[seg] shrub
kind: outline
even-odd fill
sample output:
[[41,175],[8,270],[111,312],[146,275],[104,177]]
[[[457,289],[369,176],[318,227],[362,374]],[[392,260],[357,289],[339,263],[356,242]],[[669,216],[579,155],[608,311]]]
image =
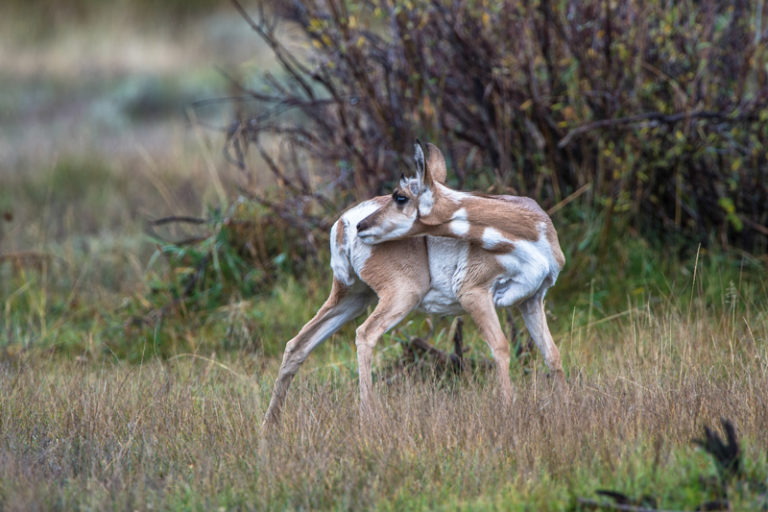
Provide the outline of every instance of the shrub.
[[[284,22],[260,9],[255,19],[239,8],[258,35],[270,45],[281,66],[281,73],[264,75],[264,87],[246,89],[229,136],[229,154],[245,169],[247,148],[255,148],[278,178],[284,197],[272,205],[279,214],[311,219],[306,231],[328,226],[339,202],[383,192],[410,163],[411,146],[417,137],[437,143],[446,153],[457,186],[534,196],[548,207],[584,194],[585,205],[605,213],[605,234],[631,226],[648,236],[679,234],[707,243],[714,235],[719,241],[757,251],[765,248],[768,229],[768,63],[767,6],[761,10],[745,0],[728,3],[610,1],[474,1],[460,2],[413,0],[347,2],[336,0],[296,0],[275,8]],[[298,26],[307,49],[277,36],[282,22]],[[278,152],[268,149],[276,137],[282,141]]]

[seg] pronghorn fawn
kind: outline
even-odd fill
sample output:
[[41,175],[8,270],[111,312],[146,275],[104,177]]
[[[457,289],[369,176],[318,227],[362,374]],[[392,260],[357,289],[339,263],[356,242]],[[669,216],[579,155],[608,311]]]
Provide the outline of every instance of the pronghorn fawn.
[[492,352],[501,396],[507,403],[512,397],[512,388],[509,377],[510,345],[502,330],[495,308],[517,305],[561,392],[567,389],[558,349],[554,343],[546,321],[543,298],[546,292],[555,282],[565,262],[554,227],[549,217],[533,199],[513,196],[491,196],[454,191],[445,185],[446,165],[443,155],[435,145],[427,144],[427,158],[419,142],[415,147],[416,178],[402,178],[393,194],[365,201],[345,211],[331,229],[331,262],[333,281],[330,295],[314,317],[287,344],[264,424],[273,424],[278,418],[293,376],[312,350],[346,323],[359,315],[378,297],[378,302],[371,314],[356,330],[361,414],[366,417],[374,413],[371,367],[373,349],[381,336],[400,322],[414,309],[440,315],[469,313]]

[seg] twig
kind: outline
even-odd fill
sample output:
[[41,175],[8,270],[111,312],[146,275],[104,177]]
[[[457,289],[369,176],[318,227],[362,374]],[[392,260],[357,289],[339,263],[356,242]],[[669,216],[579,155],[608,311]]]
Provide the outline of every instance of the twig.
[[768,228],[748,218],[740,217],[743,222],[750,227],[764,235],[768,236]]
[[169,240],[164,237],[159,235],[152,227],[173,223],[182,223],[198,225],[205,224],[209,221],[205,219],[188,216],[169,216],[154,220],[152,220],[147,222],[147,232],[152,236],[167,243],[171,243],[178,246],[192,245],[203,241],[209,238],[210,234],[191,236],[177,241],[173,240]]
[[575,200],[591,188],[592,183],[590,182],[583,185],[571,194],[547,210],[547,214],[551,216],[558,211]]
[[558,148],[564,148],[571,142],[573,138],[587,132],[602,128],[628,125],[648,121],[655,121],[663,123],[670,124],[685,120],[696,119],[712,119],[734,121],[750,120],[753,116],[743,116],[745,115],[734,116],[718,112],[696,110],[689,112],[681,112],[673,114],[663,114],[659,112],[651,112],[625,117],[608,119],[604,119],[584,124],[569,131],[558,143]]
[[597,509],[601,509],[616,510],[628,512],[688,512],[683,510],[675,510],[651,508],[643,506],[638,506],[625,504],[607,503],[580,497],[576,499],[578,503]]
[[463,346],[463,326],[464,320],[460,316],[456,320],[456,327],[453,338],[454,346],[454,354],[452,354],[452,360],[458,371],[463,372],[466,367],[463,355],[467,350]]
[[0,253],[0,263],[7,261],[11,262],[16,269],[20,269],[26,266],[31,266],[40,269],[46,264],[53,260],[53,256],[51,254],[35,251],[17,251],[19,252],[4,253]]
[[450,362],[450,355],[432,345],[422,338],[411,338],[410,343],[411,349],[417,349],[420,353],[428,354],[436,359],[438,363],[447,366]]
[[206,219],[188,216],[169,216],[147,222],[152,226],[156,226],[175,222],[195,224],[203,224],[207,222]]
[[0,261],[11,261],[34,260],[38,261],[45,260],[49,260],[53,257],[50,254],[36,251],[17,251],[19,252],[4,253],[0,253]]

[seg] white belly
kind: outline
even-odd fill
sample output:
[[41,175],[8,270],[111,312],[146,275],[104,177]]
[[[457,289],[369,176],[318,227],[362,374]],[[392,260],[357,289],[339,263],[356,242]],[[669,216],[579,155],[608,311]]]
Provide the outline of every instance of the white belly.
[[427,246],[431,280],[430,288],[419,304],[418,309],[431,314],[451,315],[460,314],[463,310],[458,301],[457,294],[466,273],[466,265],[469,248],[469,242],[450,238],[427,236]]

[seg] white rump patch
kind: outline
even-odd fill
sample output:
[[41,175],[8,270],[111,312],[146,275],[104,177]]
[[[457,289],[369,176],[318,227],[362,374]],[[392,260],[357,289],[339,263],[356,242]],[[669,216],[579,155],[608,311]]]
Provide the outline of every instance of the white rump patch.
[[[343,217],[335,222],[331,230],[330,239],[331,259],[330,266],[335,277],[346,286],[350,286],[354,282],[353,271],[351,264],[347,256],[347,248],[349,235],[346,224]],[[337,238],[338,229],[344,229],[342,243],[338,245]]]
[[538,241],[516,240],[514,244],[514,250],[508,253],[497,255],[496,259],[505,270],[504,274],[498,277],[492,287],[495,302],[497,306],[511,306],[553,285],[559,273],[559,268],[552,254],[551,247],[546,237],[546,226],[542,222],[539,227],[540,235]]

